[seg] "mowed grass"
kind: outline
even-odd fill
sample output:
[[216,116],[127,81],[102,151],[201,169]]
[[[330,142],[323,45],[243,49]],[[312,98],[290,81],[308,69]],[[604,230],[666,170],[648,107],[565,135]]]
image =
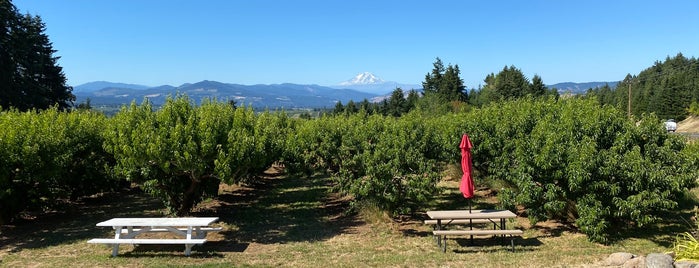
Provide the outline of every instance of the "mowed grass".
[[[566,226],[553,222],[542,223],[531,227],[524,217],[508,222],[509,226],[525,229],[524,237],[515,239],[516,251],[512,252],[499,240],[488,237],[477,237],[473,246],[467,238],[450,239],[446,254],[437,248],[429,227],[421,223],[425,213],[394,218],[370,209],[357,213],[349,213],[348,200],[329,192],[329,178],[321,176],[309,178],[287,177],[281,174],[272,174],[256,185],[247,187],[222,187],[219,199],[205,202],[194,211],[195,216],[218,216],[220,220],[217,225],[223,227],[225,231],[209,234],[207,243],[202,246],[195,246],[191,256],[183,256],[183,246],[139,246],[121,245],[119,257],[111,257],[111,250],[102,245],[86,244],[90,238],[113,236],[112,229],[94,226],[98,222],[114,217],[158,217],[163,215],[159,203],[139,191],[91,198],[67,207],[64,211],[43,215],[2,227],[0,237],[0,267],[167,267],[178,266],[211,267],[509,267],[592,267],[611,253],[621,251],[644,255],[649,253],[670,251],[676,235],[691,228],[683,219],[692,213],[688,209],[672,216],[679,218],[673,223],[647,227],[618,235],[610,245],[602,245],[588,242],[585,236]],[[442,191],[433,207],[439,209],[467,208],[466,201],[459,196],[457,181],[446,181],[440,184]],[[479,189],[473,204],[474,208],[492,208],[494,199],[488,189]]]

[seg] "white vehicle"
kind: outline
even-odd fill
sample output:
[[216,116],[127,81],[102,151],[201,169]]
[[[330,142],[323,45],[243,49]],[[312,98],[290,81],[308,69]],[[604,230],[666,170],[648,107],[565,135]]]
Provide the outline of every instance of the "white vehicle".
[[677,129],[677,123],[673,120],[675,119],[669,119],[664,123],[665,125],[666,130],[669,132],[675,132]]

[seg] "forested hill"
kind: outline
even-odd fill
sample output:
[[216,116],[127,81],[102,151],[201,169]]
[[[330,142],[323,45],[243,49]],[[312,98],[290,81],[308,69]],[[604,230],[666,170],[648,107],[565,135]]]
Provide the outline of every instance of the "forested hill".
[[555,88],[559,94],[564,94],[568,93],[575,94],[585,94],[590,89],[600,88],[608,85],[611,89],[615,88],[619,81],[615,81],[611,82],[587,82],[581,83],[567,82],[559,83],[551,85],[546,86],[550,88]]
[[658,117],[667,119],[672,118],[679,120],[686,118],[690,112],[692,106],[694,111],[699,104],[699,60],[693,57],[688,59],[680,53],[673,57],[668,57],[662,62],[657,62],[652,66],[642,71],[636,76],[629,75],[617,85],[616,89],[609,87],[603,87],[595,89],[590,93],[597,95],[599,100],[602,104],[610,104],[628,110],[629,89],[631,93],[631,111],[633,115],[638,116],[644,113],[656,113]]

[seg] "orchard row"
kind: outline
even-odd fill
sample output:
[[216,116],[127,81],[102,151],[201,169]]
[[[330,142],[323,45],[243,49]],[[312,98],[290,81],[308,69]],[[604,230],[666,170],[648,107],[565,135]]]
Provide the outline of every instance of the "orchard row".
[[219,185],[250,182],[275,163],[284,165],[291,175],[330,174],[336,191],[351,196],[355,202],[370,202],[392,213],[406,213],[422,210],[434,196],[446,165],[459,163],[460,153],[458,146],[462,134],[468,133],[473,143],[473,166],[477,171],[476,184],[496,185],[501,207],[510,209],[525,208],[531,222],[553,219],[573,222],[592,240],[604,242],[614,228],[643,225],[661,221],[663,213],[681,206],[685,192],[696,184],[699,149],[680,137],[666,133],[659,119],[652,115],[632,121],[612,107],[600,107],[595,99],[523,99],[441,116],[418,110],[396,117],[362,113],[306,119],[291,118],[282,112],[255,113],[249,108],[236,108],[226,103],[209,101],[196,106],[187,96],[177,96],[156,110],[147,102],[126,106],[111,119],[92,111],[63,112],[53,109],[37,112],[4,111],[0,116],[0,222],[8,222],[27,210],[44,208],[64,199],[74,199],[117,189],[125,182],[134,183],[161,200],[173,214],[185,215],[200,201],[217,195]]

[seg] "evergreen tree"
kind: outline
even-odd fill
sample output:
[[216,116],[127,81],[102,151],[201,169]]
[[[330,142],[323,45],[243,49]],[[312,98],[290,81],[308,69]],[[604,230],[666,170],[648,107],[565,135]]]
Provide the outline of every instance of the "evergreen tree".
[[505,66],[497,75],[492,73],[486,76],[484,80],[485,84],[484,88],[479,92],[479,103],[484,104],[495,101],[510,100],[520,98],[528,94],[533,94],[535,90],[539,95],[543,91],[545,94],[546,90],[540,77],[535,76],[537,85],[538,88],[532,90],[532,86],[522,72],[514,66]]
[[526,95],[527,92],[529,92],[529,82],[520,69],[519,69],[514,66],[509,67],[505,66],[501,72],[495,77],[495,90],[499,92],[499,95],[508,100],[511,99],[516,99]]
[[44,109],[56,104],[60,109],[65,109],[73,105],[75,97],[72,93],[72,88],[66,85],[66,79],[61,67],[57,63],[59,57],[52,56],[55,52],[49,39],[45,33],[46,27],[39,16],[33,16],[28,14],[23,16],[19,14],[13,4],[8,0],[0,0],[0,51],[0,105],[4,108],[14,107],[21,110],[36,109]]
[[16,65],[13,59],[13,54],[11,50],[14,46],[12,36],[13,29],[16,29],[18,14],[15,7],[10,1],[4,0],[0,0],[0,105],[3,108],[7,108],[17,101],[14,100],[15,94],[10,90],[14,87],[13,80],[16,70]]
[[416,108],[418,102],[420,97],[419,94],[416,90],[412,89],[413,90],[410,90],[406,99],[406,108],[404,112],[406,113]]
[[388,113],[389,115],[397,117],[402,115],[404,112],[405,108],[407,105],[407,103],[404,97],[404,94],[401,88],[396,88],[392,93],[390,98],[388,102],[388,108],[387,106]]
[[433,70],[427,74],[423,83],[423,88],[425,95],[432,94],[438,95],[447,102],[452,101],[467,101],[467,97],[463,81],[460,77],[460,70],[457,64],[453,66],[450,64],[445,68],[440,58],[437,58],[433,64]]
[[546,94],[547,92],[547,88],[543,82],[542,78],[538,75],[534,75],[533,79],[532,77],[532,82],[529,89],[529,94],[530,94],[535,97],[542,96]]
[[674,57],[668,57],[662,62],[658,61],[652,66],[642,71],[636,76],[629,74],[609,94],[598,91],[601,104],[611,104],[626,112],[629,108],[629,90],[631,97],[630,109],[633,116],[639,116],[644,113],[654,113],[662,119],[670,119],[683,120],[688,114],[688,110],[692,102],[699,101],[699,61],[695,58],[686,58],[681,52]]
[[426,94],[438,93],[442,78],[445,71],[444,65],[438,56],[433,64],[433,70],[425,76],[425,81],[422,83],[424,92]]
[[334,115],[338,115],[343,113],[345,109],[341,101],[337,101],[335,106],[333,112]]
[[345,114],[349,115],[357,113],[359,110],[357,106],[353,100],[349,100],[346,106],[345,107]]
[[366,99],[366,98],[362,100],[359,105],[359,109],[362,110],[366,111],[367,114],[373,114],[373,108],[370,102]]

